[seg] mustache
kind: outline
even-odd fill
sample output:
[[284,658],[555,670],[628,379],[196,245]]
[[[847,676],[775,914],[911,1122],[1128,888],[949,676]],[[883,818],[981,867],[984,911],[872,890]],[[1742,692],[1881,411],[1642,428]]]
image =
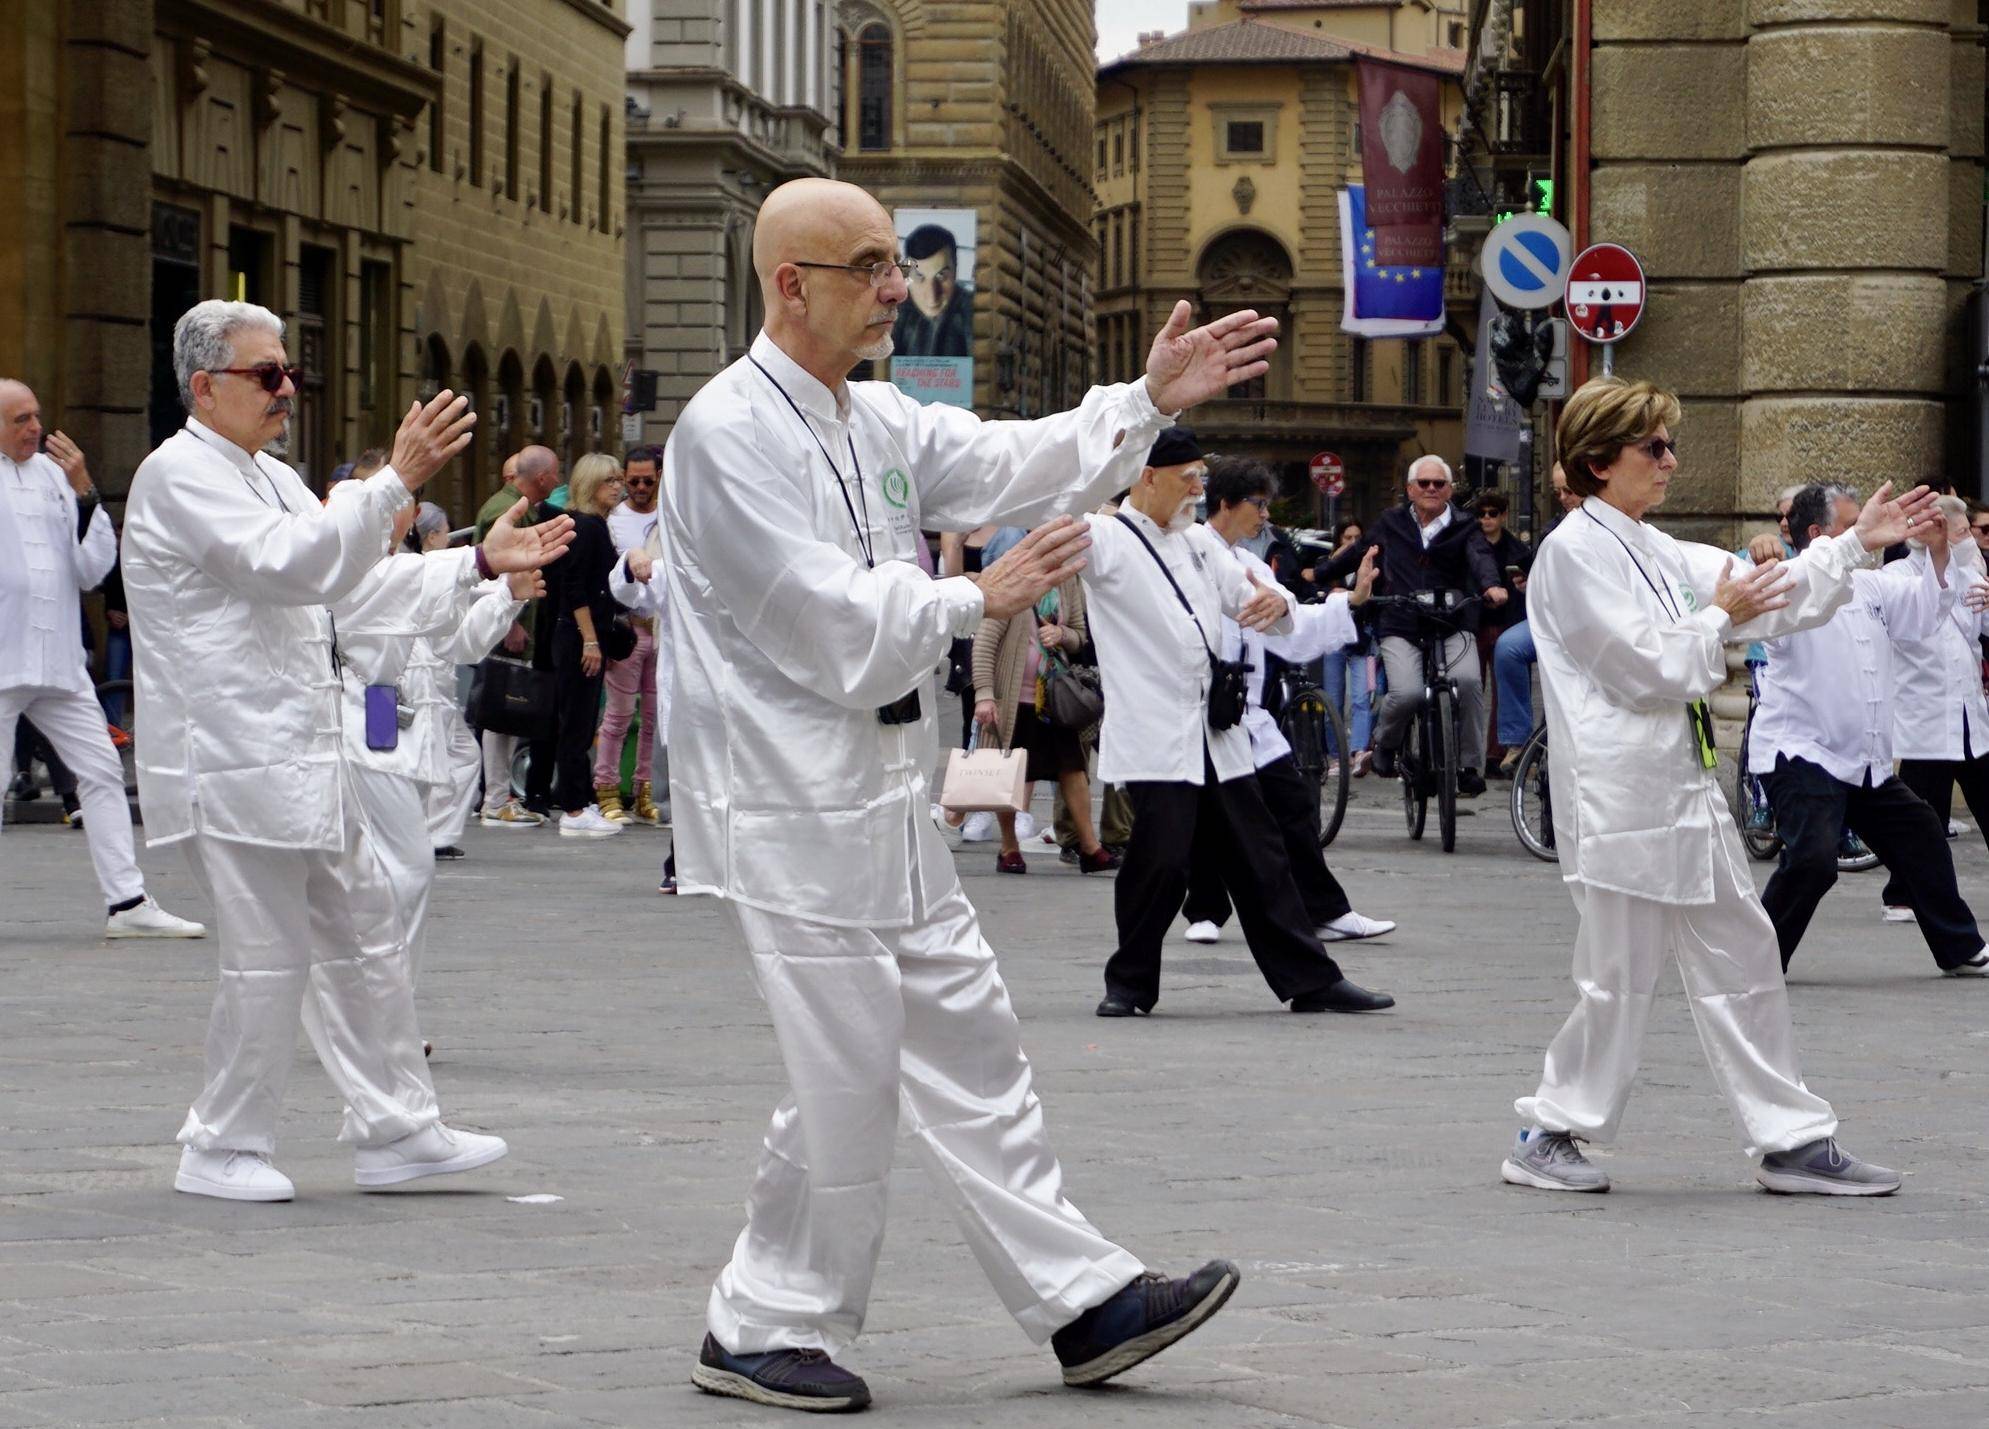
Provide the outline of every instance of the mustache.
[[292,399],[286,398],[278,398],[270,404],[266,412],[265,416],[290,415],[294,409]]

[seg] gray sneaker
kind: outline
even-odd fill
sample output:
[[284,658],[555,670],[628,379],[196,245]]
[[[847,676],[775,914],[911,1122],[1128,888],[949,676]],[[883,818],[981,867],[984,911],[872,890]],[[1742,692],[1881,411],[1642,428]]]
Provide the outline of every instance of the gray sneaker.
[[1861,1161],[1841,1150],[1832,1138],[1824,1138],[1787,1151],[1765,1155],[1754,1173],[1758,1183],[1769,1191],[1778,1193],[1868,1196],[1887,1195],[1896,1192],[1903,1182],[1899,1172]]
[[1512,1151],[1501,1167],[1502,1178],[1506,1183],[1548,1190],[1580,1192],[1606,1192],[1611,1188],[1608,1176],[1583,1156],[1569,1133],[1551,1132],[1533,1127],[1519,1131]]

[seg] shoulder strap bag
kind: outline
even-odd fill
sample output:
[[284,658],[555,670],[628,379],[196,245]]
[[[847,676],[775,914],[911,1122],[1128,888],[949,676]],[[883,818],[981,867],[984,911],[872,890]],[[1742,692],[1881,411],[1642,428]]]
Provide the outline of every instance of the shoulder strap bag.
[[1209,661],[1211,676],[1207,702],[1207,717],[1211,728],[1219,731],[1228,729],[1240,722],[1248,704],[1248,673],[1255,667],[1246,662],[1221,660],[1213,651],[1194,611],[1171,571],[1142,531],[1121,512],[1115,518],[1134,534],[1160,569],[1200,637]]

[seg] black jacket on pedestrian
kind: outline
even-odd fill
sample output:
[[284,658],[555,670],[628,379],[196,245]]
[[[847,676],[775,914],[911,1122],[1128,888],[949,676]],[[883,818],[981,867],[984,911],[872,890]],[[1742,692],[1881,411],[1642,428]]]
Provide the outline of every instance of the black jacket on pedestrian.
[[1518,567],[1523,574],[1529,572],[1534,556],[1533,548],[1509,531],[1503,531],[1497,543],[1487,540],[1480,529],[1474,531],[1474,542],[1488,554],[1499,573],[1498,583],[1508,591],[1508,601],[1503,607],[1484,609],[1484,621],[1503,629],[1527,620],[1524,591],[1514,589],[1506,573],[1509,567]]
[[[1406,501],[1386,511],[1368,527],[1362,539],[1326,564],[1322,584],[1335,585],[1347,574],[1355,572],[1369,547],[1381,548],[1375,592],[1398,597],[1424,590],[1453,589],[1481,599],[1486,588],[1503,584],[1503,577],[1469,513],[1453,507],[1450,522],[1425,549],[1419,523],[1412,507]],[[1375,624],[1378,636],[1414,639],[1420,630],[1416,617],[1407,610],[1389,606],[1381,611]],[[1477,630],[1479,606],[1473,605],[1461,613],[1459,627],[1470,632]]]

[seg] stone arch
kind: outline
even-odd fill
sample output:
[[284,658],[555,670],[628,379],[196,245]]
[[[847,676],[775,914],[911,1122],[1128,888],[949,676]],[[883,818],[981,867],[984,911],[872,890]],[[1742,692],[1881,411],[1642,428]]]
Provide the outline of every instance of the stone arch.
[[541,296],[535,314],[530,340],[527,346],[544,354],[552,354],[559,351],[555,325],[548,298]]
[[613,366],[616,361],[616,351],[607,315],[603,313],[597,317],[593,346],[590,351],[590,360],[595,363]]
[[474,340],[479,334],[468,331],[452,322],[452,313],[447,288],[443,280],[443,265],[434,263],[429,265],[427,281],[417,306],[416,319],[417,329],[425,328],[434,333],[455,332],[463,343]]
[[1288,247],[1271,233],[1256,225],[1236,224],[1220,230],[1208,237],[1195,261],[1196,279],[1206,301],[1216,301],[1231,306],[1250,305],[1258,301],[1288,302],[1295,269]]
[[501,349],[523,350],[528,349],[516,289],[506,289],[496,330],[495,343]]
[[458,330],[463,345],[466,349],[473,344],[489,349],[493,346],[480,280],[472,279],[465,291],[461,318]]

